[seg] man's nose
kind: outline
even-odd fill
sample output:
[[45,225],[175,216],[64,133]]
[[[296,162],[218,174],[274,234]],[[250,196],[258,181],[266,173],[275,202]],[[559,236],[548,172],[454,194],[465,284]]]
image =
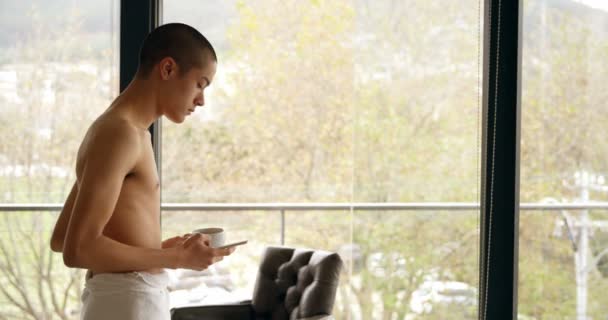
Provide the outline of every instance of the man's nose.
[[204,104],[204,99],[203,95],[199,95],[195,100],[196,107],[197,106],[203,106]]

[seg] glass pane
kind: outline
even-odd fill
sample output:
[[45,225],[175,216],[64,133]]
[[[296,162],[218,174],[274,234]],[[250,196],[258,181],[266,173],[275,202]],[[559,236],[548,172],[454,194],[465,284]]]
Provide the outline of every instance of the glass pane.
[[2,1],[0,16],[0,90],[0,201],[4,203],[63,203],[73,183],[76,151],[88,126],[109,104],[118,92],[117,36],[118,30],[114,12],[116,5],[115,0],[78,4],[72,1],[63,0],[50,3],[35,1]]
[[[483,10],[479,1],[361,1],[362,6],[357,11],[356,33],[361,35],[357,49],[356,67],[362,75],[354,86],[355,131],[354,136],[354,202],[460,202],[476,204],[479,198],[479,158],[480,124],[479,93],[481,24],[478,10]],[[359,251],[364,263],[351,280],[356,304],[361,305],[361,316],[351,315],[355,319],[477,319],[477,306],[479,231],[479,213],[473,208],[469,211],[381,211],[377,212],[355,211],[353,223],[353,249]],[[358,287],[356,277],[363,279]]]
[[[526,0],[524,4],[522,78],[521,202],[541,204],[568,203],[589,203],[608,200],[608,189],[605,185],[605,176],[608,172],[608,166],[605,160],[608,155],[608,135],[605,84],[608,80],[608,32],[608,9],[603,1],[580,0],[570,1]],[[606,210],[546,210],[521,212],[519,238],[519,314],[534,319],[601,319],[608,310],[608,297],[603,293],[608,287],[605,266],[608,243]]]
[[[48,1],[25,0],[21,1],[0,1],[0,138],[0,204],[25,203],[63,203],[75,179],[73,167],[78,146],[88,126],[109,104],[118,92],[118,24],[116,11],[118,0],[82,2],[64,0]],[[0,306],[0,319],[78,319],[84,274],[78,269],[69,269],[64,266],[61,254],[51,253],[49,242],[58,212],[0,212]]]
[[[342,2],[318,6],[307,3],[272,1],[243,2],[239,1],[195,1],[188,5],[181,1],[165,1],[163,22],[186,22],[199,29],[215,46],[219,57],[218,70],[213,84],[206,95],[206,105],[187,121],[179,126],[163,120],[163,202],[279,202],[346,201],[351,199],[352,172],[353,94],[354,52],[349,52],[347,45],[354,21],[353,12]],[[323,42],[318,45],[319,36]]]
[[363,319],[371,319],[367,315],[413,319],[477,319],[478,255],[478,211],[378,211],[376,212],[357,212],[355,216],[353,242],[361,261],[353,264],[359,268],[359,272],[353,272],[352,286],[354,294],[355,303],[362,306]]
[[[194,26],[212,41],[219,56],[218,73],[206,97],[206,105],[180,126],[163,120],[162,181],[164,203],[246,202],[353,203],[460,202],[470,204],[469,211],[298,210],[285,212],[285,245],[338,251],[347,263],[333,313],[341,319],[446,319],[472,319],[476,318],[479,228],[477,205],[479,197],[480,86],[481,2],[477,1],[453,2],[419,0],[406,2],[383,0],[291,1],[268,0],[248,1],[188,1],[164,0],[163,23],[182,22]],[[264,245],[277,245],[278,233]],[[277,212],[265,212],[275,219]]]

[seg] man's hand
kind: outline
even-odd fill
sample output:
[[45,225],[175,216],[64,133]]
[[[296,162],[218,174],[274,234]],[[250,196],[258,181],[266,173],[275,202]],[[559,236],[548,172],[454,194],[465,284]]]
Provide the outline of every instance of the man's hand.
[[[167,239],[162,242],[161,247],[164,249],[177,247],[182,245],[188,238],[192,236],[192,234],[188,233],[189,234],[185,234],[182,236],[177,236],[170,238]],[[205,242],[209,242],[207,238]]]
[[[222,249],[216,249],[209,247],[209,241],[207,237],[199,233],[190,236],[177,247],[178,253],[178,268],[190,269],[200,271],[207,269],[211,265],[222,260],[226,256],[230,255],[235,251],[234,247]],[[167,241],[173,239],[173,238],[166,240]]]

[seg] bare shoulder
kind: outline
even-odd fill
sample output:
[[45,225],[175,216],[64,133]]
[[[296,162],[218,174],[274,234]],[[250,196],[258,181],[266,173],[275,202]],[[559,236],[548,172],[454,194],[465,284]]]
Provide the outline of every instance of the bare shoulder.
[[149,132],[138,128],[127,120],[123,118],[113,115],[101,115],[91,126],[88,130],[78,152],[77,163],[76,169],[77,173],[82,172],[82,168],[85,163],[95,162],[102,159],[105,162],[114,160],[133,164],[137,159],[141,152],[143,139]]

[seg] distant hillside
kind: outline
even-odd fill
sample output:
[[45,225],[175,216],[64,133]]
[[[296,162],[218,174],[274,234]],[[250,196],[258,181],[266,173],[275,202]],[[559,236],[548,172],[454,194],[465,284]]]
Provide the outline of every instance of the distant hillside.
[[590,7],[579,2],[570,0],[529,0],[523,18],[524,26],[524,30],[537,30],[541,25],[542,10],[555,9],[559,11],[569,12],[574,16],[582,18],[582,20],[595,24],[594,31],[598,32],[603,35],[608,35],[608,12]]
[[[75,9],[82,15],[83,21],[82,31],[89,34],[99,34],[93,37],[108,40],[106,35],[99,35],[105,33],[110,33],[112,29],[112,12],[118,13],[120,0],[98,0],[92,1],[60,0],[44,1],[38,0],[28,1],[0,0],[0,48],[12,47],[20,39],[32,29],[32,20],[30,14],[33,6],[37,7],[42,20],[51,23],[55,21],[64,22],[69,11]],[[183,16],[191,15],[192,19],[183,22],[194,24],[204,23],[207,27],[216,26],[215,30],[224,30],[227,22],[226,16],[218,13],[230,11],[226,7],[233,7],[234,0],[165,0],[165,12],[169,14],[176,12]],[[223,10],[216,10],[219,6]]]
[[[82,30],[101,46],[107,45],[108,35],[112,30],[112,12],[118,12],[119,0],[99,0],[93,1],[59,0],[48,1],[36,0],[28,1],[0,0],[0,49],[10,48],[20,39],[32,29],[30,13],[33,6],[37,7],[42,20],[50,23],[54,21],[63,22],[71,9],[77,9],[83,18]],[[164,14],[166,18],[165,22],[181,21],[192,25],[202,30],[218,48],[224,48],[228,45],[223,32],[229,24],[231,18],[235,17],[234,6],[235,0],[165,0]],[[540,11],[543,5],[552,8],[576,12],[576,16],[585,17],[585,21],[593,21],[598,24],[595,30],[608,36],[608,12],[590,7],[572,0],[530,0],[524,17],[524,30],[536,30],[540,25]]]

